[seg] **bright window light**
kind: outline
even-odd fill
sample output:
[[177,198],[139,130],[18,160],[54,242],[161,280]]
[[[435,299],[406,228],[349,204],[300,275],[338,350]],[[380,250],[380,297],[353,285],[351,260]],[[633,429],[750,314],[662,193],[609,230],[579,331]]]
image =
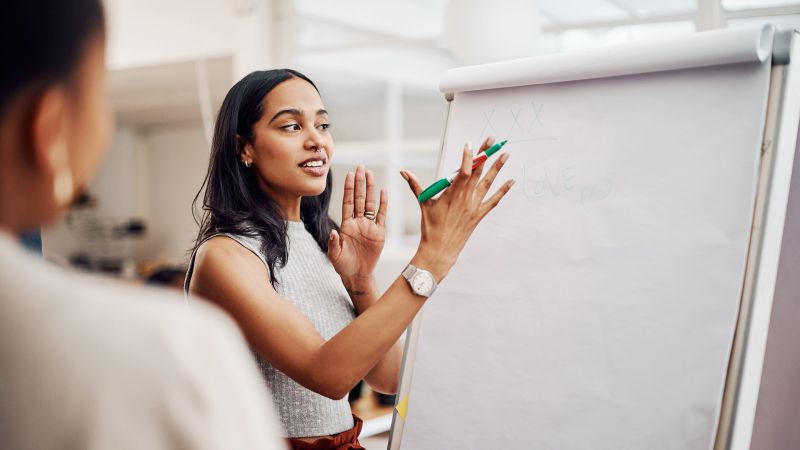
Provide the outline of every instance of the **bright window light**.
[[726,0],[722,0],[722,6],[728,10],[743,10],[770,7],[794,5],[800,5],[800,1],[796,0]]
[[602,47],[610,45],[663,39],[690,34],[695,31],[694,22],[675,22],[622,26],[604,30],[586,29],[567,30],[558,37],[558,46],[561,51],[575,51]]
[[788,16],[776,16],[756,17],[741,19],[732,19],[728,21],[728,27],[740,27],[751,26],[769,23],[773,24],[782,29],[800,29],[800,15],[790,15]]

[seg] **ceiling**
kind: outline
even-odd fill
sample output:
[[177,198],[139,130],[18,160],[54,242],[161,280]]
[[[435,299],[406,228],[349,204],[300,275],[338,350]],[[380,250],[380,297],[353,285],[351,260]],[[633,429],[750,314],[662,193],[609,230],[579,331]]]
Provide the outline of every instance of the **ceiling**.
[[143,128],[165,124],[173,125],[183,122],[196,124],[202,117],[199,106],[201,94],[199,84],[198,70],[205,70],[212,110],[217,111],[232,82],[232,63],[230,57],[205,58],[200,68],[195,60],[120,70],[109,71],[109,86],[113,108],[118,122],[129,126]]
[[[447,27],[448,17],[454,7],[465,9],[487,25],[476,29],[474,34],[491,43],[489,50],[507,45],[516,37],[505,28],[504,18],[512,17],[519,24],[531,23],[531,28],[540,27],[540,31],[532,36],[526,26],[515,26],[521,31],[517,39],[539,40],[538,53],[570,51],[606,45],[681,35],[694,32],[698,9],[717,9],[727,15],[728,25],[737,26],[770,20],[788,27],[800,27],[800,0],[492,0],[454,0],[452,5],[446,0],[285,0],[291,7],[295,33],[289,40],[291,60],[285,63],[304,72],[317,82],[329,109],[338,112],[344,123],[338,133],[347,137],[358,136],[362,139],[378,139],[386,133],[385,105],[388,85],[401,86],[406,109],[419,112],[404,117],[405,129],[419,130],[425,137],[437,134],[436,127],[426,127],[427,121],[439,114],[441,99],[437,89],[438,80],[445,70],[463,64],[454,57],[455,46],[461,43]],[[190,61],[113,71],[110,75],[112,97],[119,121],[137,127],[151,127],[166,123],[195,122],[202,119],[200,107],[203,92],[200,88],[197,61]],[[212,112],[216,111],[232,81],[232,57],[205,58],[205,73]]]
[[[757,17],[761,21],[783,19],[785,25],[800,27],[800,15],[787,22],[787,15],[800,13],[800,0],[495,0],[491,2],[476,0],[406,0],[401,2],[389,0],[293,0],[296,32],[292,64],[308,71],[349,73],[384,80],[393,79],[425,89],[434,89],[443,70],[465,63],[452,56],[460,43],[459,36],[447,30],[448,10],[469,10],[487,23],[486,30],[476,29],[475,33],[495,41],[494,48],[502,48],[517,39],[538,40],[537,53],[571,51],[612,44],[668,37],[694,32],[698,21],[718,10],[723,19],[719,26],[725,26],[726,19],[732,23],[743,17]],[[540,26],[541,32],[533,35],[523,26],[517,26],[518,33],[509,32],[501,21],[509,18],[530,22],[532,27]]]

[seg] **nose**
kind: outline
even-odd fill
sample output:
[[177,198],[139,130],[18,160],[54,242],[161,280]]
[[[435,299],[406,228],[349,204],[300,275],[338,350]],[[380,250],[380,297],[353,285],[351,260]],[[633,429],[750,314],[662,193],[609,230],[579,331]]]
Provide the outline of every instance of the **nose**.
[[320,151],[324,150],[325,146],[325,140],[321,132],[315,128],[310,128],[307,135],[304,145],[306,150],[315,151]]

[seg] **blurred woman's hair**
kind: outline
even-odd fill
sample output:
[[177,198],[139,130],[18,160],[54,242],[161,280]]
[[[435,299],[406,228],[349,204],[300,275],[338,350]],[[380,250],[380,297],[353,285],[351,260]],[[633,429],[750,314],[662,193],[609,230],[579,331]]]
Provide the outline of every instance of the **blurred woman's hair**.
[[71,82],[88,41],[99,32],[104,32],[104,14],[100,0],[23,0],[5,2],[0,13],[0,61],[4,62],[0,73],[0,116],[4,115],[11,101],[22,93],[36,94],[55,84]]
[[[303,74],[290,69],[277,69],[250,73],[232,87],[227,94],[220,109],[215,126],[208,170],[204,181],[193,202],[193,215],[200,228],[195,244],[195,248],[210,236],[219,233],[229,233],[261,238],[262,252],[266,257],[271,282],[274,286],[277,282],[273,274],[275,267],[285,265],[288,257],[286,214],[275,201],[261,189],[257,181],[254,167],[249,168],[240,162],[240,152],[245,144],[254,142],[254,125],[263,115],[265,98],[269,92],[281,83],[293,78],[303,79],[316,88],[313,82]],[[314,238],[323,252],[327,252],[330,231],[338,228],[327,212],[330,201],[332,185],[332,174],[328,172],[325,189],[319,196],[303,197],[301,201],[301,218],[305,227]],[[198,213],[197,202],[203,194],[202,210]]]

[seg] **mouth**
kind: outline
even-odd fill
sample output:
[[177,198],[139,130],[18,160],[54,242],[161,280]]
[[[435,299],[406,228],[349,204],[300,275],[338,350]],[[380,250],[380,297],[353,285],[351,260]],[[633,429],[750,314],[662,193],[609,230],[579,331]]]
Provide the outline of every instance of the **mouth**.
[[311,175],[318,176],[324,175],[326,173],[327,159],[323,156],[315,156],[304,161],[297,165],[303,170],[303,171]]
[[321,156],[316,156],[318,157],[313,157],[306,160],[300,163],[298,167],[323,167],[327,163],[327,159]]

